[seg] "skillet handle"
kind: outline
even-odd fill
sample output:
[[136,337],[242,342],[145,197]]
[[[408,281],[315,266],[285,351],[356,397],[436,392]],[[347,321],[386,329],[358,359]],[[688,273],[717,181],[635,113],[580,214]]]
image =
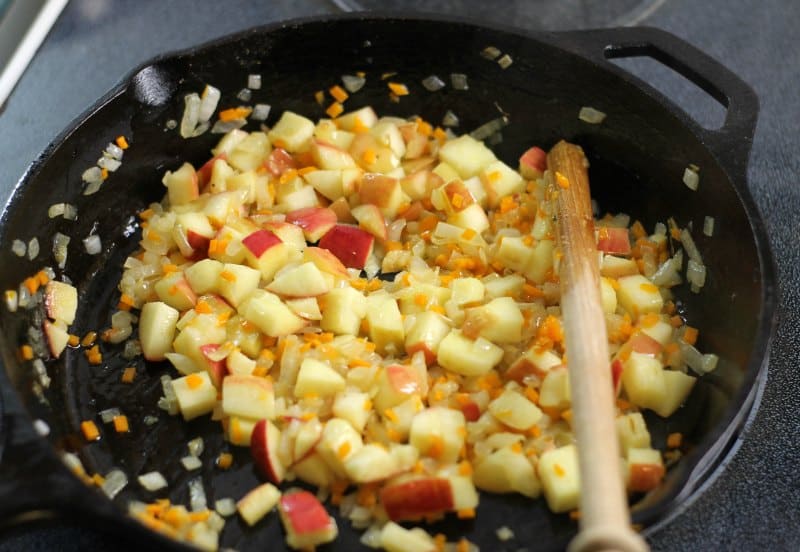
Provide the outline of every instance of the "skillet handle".
[[[726,161],[726,166],[736,170],[741,175],[745,175],[749,155],[756,126],[759,104],[755,91],[739,77],[712,57],[669,32],[653,27],[623,27],[562,33],[566,41],[564,46],[599,63],[605,64],[617,72],[625,71],[607,60],[636,57],[649,57],[672,69],[702,89],[727,109],[722,127],[714,130],[703,128],[677,108],[678,115],[692,125],[703,140],[718,156]],[[641,82],[640,86],[650,88],[646,83]],[[651,93],[660,94],[653,89]]]

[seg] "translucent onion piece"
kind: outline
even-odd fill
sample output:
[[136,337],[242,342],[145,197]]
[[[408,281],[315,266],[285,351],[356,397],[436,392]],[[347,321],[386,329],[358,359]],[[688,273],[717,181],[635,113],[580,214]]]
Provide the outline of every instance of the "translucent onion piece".
[[590,124],[598,124],[603,122],[606,117],[606,113],[603,112],[588,106],[584,106],[579,110],[578,118],[583,121]]
[[144,417],[143,421],[145,425],[150,426],[155,425],[158,421],[158,416],[148,415]]
[[228,517],[236,513],[236,502],[231,498],[223,498],[215,501],[215,511],[220,515],[224,517]]
[[27,247],[25,243],[21,240],[15,239],[12,243],[11,249],[14,254],[20,257],[24,257],[27,251]]
[[39,382],[43,388],[49,388],[51,379],[47,373],[45,364],[41,358],[35,358],[32,364],[34,372],[36,375]]
[[34,237],[29,241],[28,246],[28,259],[33,260],[39,255],[40,249],[38,238]]
[[49,435],[50,431],[50,427],[45,421],[40,419],[36,419],[33,423],[33,426],[38,435],[43,436],[43,437]]
[[687,187],[693,191],[696,191],[699,187],[699,174],[694,170],[690,167],[687,167],[684,172],[682,180]]
[[169,484],[161,473],[157,471],[153,471],[140,475],[137,479],[140,485],[149,492],[157,491],[164,488]]
[[114,417],[119,416],[122,414],[118,407],[113,407],[103,410],[98,413],[102,421],[107,424],[113,422]]
[[688,230],[682,229],[680,233],[680,240],[690,259],[694,261],[699,264],[703,264],[702,258],[700,253],[691,235]]
[[481,141],[503,129],[509,123],[509,119],[507,117],[503,116],[491,120],[470,132],[470,136],[476,140]]
[[248,74],[247,87],[253,90],[257,90],[261,89],[262,85],[262,76],[259,74]]
[[102,182],[102,170],[98,167],[94,166],[86,170],[82,174],[82,180],[88,184]]
[[422,80],[422,84],[428,91],[433,92],[437,91],[445,87],[445,83],[437,75],[431,75]]
[[94,181],[89,183],[83,191],[83,195],[87,196],[92,195],[97,192],[100,188],[102,184],[102,180],[100,181]]
[[224,134],[236,129],[240,129],[248,122],[244,119],[233,119],[225,121],[219,120],[215,123],[211,129],[211,134]]
[[660,287],[672,287],[681,283],[682,279],[679,272],[682,265],[682,252],[678,251],[675,255],[661,264],[651,278],[652,283]]
[[501,55],[501,51],[497,48],[493,46],[488,46],[482,50],[481,55],[485,58],[491,60],[495,60]]
[[165,410],[171,415],[177,415],[179,412],[179,407],[176,394],[173,388],[171,378],[166,374],[161,376],[162,392],[163,390],[164,396],[159,401],[158,406],[164,410]]
[[110,172],[114,172],[121,166],[121,162],[115,159],[108,157],[101,157],[97,162],[97,166],[102,169],[104,168]]
[[215,87],[210,85],[206,85],[201,98],[198,110],[197,119],[195,125],[200,122],[208,122],[216,110],[221,94],[220,90]]
[[126,342],[123,351],[123,357],[127,360],[131,360],[138,356],[142,353],[141,346],[138,340],[130,340]]
[[48,217],[52,219],[64,214],[65,207],[65,203],[57,203],[51,205],[48,209]]
[[446,127],[457,127],[460,121],[456,114],[452,110],[448,110],[445,114],[442,120],[442,125]]
[[204,449],[204,441],[202,437],[198,437],[191,440],[187,443],[189,452],[193,456],[199,456],[203,453]]
[[271,106],[267,104],[260,103],[255,105],[251,114],[250,118],[256,121],[265,121],[268,117],[270,112]]
[[124,150],[117,145],[113,143],[108,143],[105,149],[105,153],[112,158],[116,160],[121,160],[124,154]]
[[355,75],[342,75],[341,79],[344,87],[348,92],[353,93],[357,92],[365,85],[366,79]]
[[467,77],[465,74],[457,73],[451,73],[451,81],[452,87],[456,90],[468,90],[469,86],[468,85]]
[[63,218],[67,220],[76,220],[78,214],[77,207],[68,203],[64,203],[64,209]]
[[[680,348],[681,358],[689,368],[699,375],[703,375],[707,372],[704,371],[710,363],[705,362],[702,354],[693,346],[678,338],[677,342]],[[716,366],[715,362],[712,368]]]
[[53,255],[60,269],[64,269],[67,259],[67,248],[71,238],[57,231],[53,239]]
[[202,467],[202,462],[197,456],[189,455],[181,458],[181,462],[184,467],[187,471],[193,471]]
[[497,61],[501,68],[504,69],[508,68],[513,62],[513,59],[507,53],[497,60]]
[[198,477],[189,481],[188,483],[190,498],[190,509],[193,511],[201,511],[207,509],[207,501],[202,479]]
[[690,259],[687,264],[687,275],[686,273],[687,280],[692,286],[697,288],[698,290],[704,286],[706,278],[706,273],[707,273],[705,265],[698,263],[692,259]]
[[714,233],[715,219],[707,215],[704,219],[703,230],[703,234],[708,237],[712,237]]
[[4,293],[4,300],[7,308],[9,312],[16,312],[18,307],[18,294],[16,290],[6,290]]
[[106,495],[111,499],[112,499],[127,485],[128,481],[127,475],[122,470],[115,468],[107,474],[101,488]]
[[192,133],[192,137],[196,137],[201,135],[208,131],[210,124],[208,121],[206,121],[198,124],[198,125]]
[[90,255],[95,255],[100,253],[102,249],[102,246],[100,238],[98,235],[91,235],[82,240],[86,251]]
[[237,93],[236,98],[244,102],[249,102],[252,98],[252,91],[248,88],[243,88]]
[[199,121],[201,99],[197,93],[186,94],[184,98],[185,106],[180,125],[180,135],[185,138],[191,137]]

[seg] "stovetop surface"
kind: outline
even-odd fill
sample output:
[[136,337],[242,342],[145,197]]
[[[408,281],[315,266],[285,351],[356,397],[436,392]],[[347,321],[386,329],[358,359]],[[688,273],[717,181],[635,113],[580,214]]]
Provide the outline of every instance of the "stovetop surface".
[[[409,9],[471,16],[527,28],[555,30],[639,24],[665,29],[712,55],[752,85],[760,97],[761,109],[749,167],[749,184],[764,217],[777,263],[780,286],[778,322],[770,357],[768,377],[760,406],[720,473],[677,518],[657,530],[650,542],[653,550],[800,550],[800,342],[800,217],[795,216],[800,204],[800,93],[800,2],[773,0],[615,0],[600,3],[577,0],[486,2],[453,1],[301,0],[281,2],[158,0],[119,1],[107,0],[71,0],[0,114],[0,199],[4,204],[27,167],[58,133],[137,65],[158,54],[189,46],[253,26],[292,17],[337,13],[352,8]],[[127,550],[115,537],[52,519],[31,523],[0,533],[0,552],[19,550]],[[661,89],[684,104],[702,123],[715,117],[693,93],[665,80]],[[2,390],[7,403],[14,400],[8,390]]]

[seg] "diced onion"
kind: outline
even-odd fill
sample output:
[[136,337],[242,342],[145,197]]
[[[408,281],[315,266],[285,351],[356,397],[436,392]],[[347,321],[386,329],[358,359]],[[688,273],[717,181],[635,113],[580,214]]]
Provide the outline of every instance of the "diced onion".
[[65,209],[65,205],[62,201],[62,203],[58,203],[50,205],[48,209],[48,217],[52,219],[63,215]]
[[382,547],[381,533],[382,533],[380,525],[373,524],[364,532],[360,538],[361,544],[374,549],[381,549]]
[[161,376],[162,391],[165,395],[158,400],[158,407],[166,411],[171,415],[177,415],[179,412],[179,406],[175,392],[173,388],[171,377],[165,374]]
[[189,455],[181,458],[181,462],[187,471],[192,471],[198,469],[202,467],[202,462],[197,456]]
[[28,246],[28,259],[33,260],[39,255],[40,249],[38,238],[34,237],[29,241]]
[[718,355],[710,354],[702,355],[698,349],[679,338],[677,342],[680,348],[681,358],[686,364],[691,369],[696,373],[701,376],[714,370],[718,362]]
[[509,124],[509,120],[507,117],[503,116],[491,120],[470,132],[470,136],[476,140],[483,140],[492,135],[498,132]]
[[220,515],[224,517],[228,517],[236,513],[236,502],[231,498],[223,498],[215,501],[215,511]]
[[110,143],[106,146],[105,153],[112,158],[117,160],[121,160],[124,154],[124,150],[114,143]]
[[488,46],[482,50],[481,55],[485,58],[491,60],[495,60],[501,55],[501,51],[497,48],[493,46]]
[[699,174],[694,170],[690,167],[687,167],[684,172],[683,177],[683,181],[686,186],[690,189],[694,191],[698,190],[699,184]]
[[204,441],[202,437],[198,437],[193,439],[188,442],[188,447],[189,453],[193,456],[199,457],[203,453],[204,449]]
[[468,90],[469,86],[468,87],[467,75],[460,73],[451,73],[451,84],[455,90]]
[[148,415],[144,417],[143,421],[145,425],[150,426],[155,425],[158,421],[158,416]]
[[107,424],[113,422],[114,417],[120,416],[122,414],[119,408],[114,407],[103,410],[98,413],[102,421]]
[[94,181],[89,183],[83,191],[83,195],[87,196],[92,195],[97,192],[100,188],[102,184],[102,180],[100,181]]
[[199,121],[200,113],[201,99],[197,93],[189,93],[184,98],[185,106],[180,126],[180,135],[185,138],[191,137]]
[[499,540],[504,542],[510,540],[514,538],[514,532],[510,528],[506,526],[502,526],[496,530],[496,534]]
[[261,89],[262,85],[262,76],[259,74],[248,74],[247,87],[253,90],[257,90]]
[[456,114],[452,110],[448,110],[445,114],[442,120],[442,125],[446,127],[457,127],[460,121]]
[[243,88],[237,93],[236,98],[244,102],[249,102],[252,98],[252,91],[248,88]]
[[121,162],[115,159],[108,157],[103,157],[99,158],[96,165],[102,169],[104,168],[110,172],[114,172],[121,166]]
[[46,367],[43,360],[40,358],[35,358],[32,364],[34,371],[41,386],[45,388],[49,388],[51,379],[47,373]]
[[207,503],[206,494],[203,485],[202,479],[199,477],[189,481],[188,483],[190,498],[190,509],[193,511],[201,511],[207,509]]
[[152,492],[165,488],[168,484],[163,475],[157,471],[153,471],[140,475],[137,479],[140,485],[146,490]]
[[53,242],[53,255],[60,269],[64,269],[67,259],[67,248],[71,238],[59,232],[54,235]]
[[445,87],[445,83],[437,75],[431,75],[422,80],[422,84],[428,91],[433,92],[437,91]]
[[578,115],[579,119],[587,123],[592,124],[598,124],[603,122],[606,117],[606,113],[603,112],[588,106],[583,106],[580,110]]
[[199,105],[196,124],[200,122],[208,122],[216,110],[221,94],[219,89],[210,85],[206,85],[202,94]]
[[105,479],[101,486],[101,488],[106,495],[111,499],[112,499],[127,485],[128,481],[127,475],[122,470],[115,468],[108,473],[105,477]]
[[344,87],[348,92],[353,93],[357,92],[365,85],[366,79],[355,75],[342,75],[341,79]]
[[19,305],[18,302],[18,294],[16,290],[6,290],[4,293],[4,298],[6,306],[9,312],[16,312]]
[[82,240],[86,251],[90,255],[95,255],[101,252],[102,246],[101,241],[99,235],[93,234]]
[[513,62],[512,58],[508,54],[504,54],[502,57],[497,60],[498,66],[499,64],[502,69],[505,69],[509,67]]
[[16,255],[20,257],[25,257],[27,250],[27,246],[22,240],[16,239],[12,243],[12,252]]
[[260,103],[255,105],[251,114],[250,119],[257,121],[262,121],[266,120],[270,113],[271,105],[267,104]]
[[682,279],[679,272],[682,266],[683,252],[679,250],[674,256],[668,259],[663,263],[658,268],[651,278],[652,283],[660,287],[672,287],[681,283]]
[[687,264],[687,280],[692,286],[693,292],[695,288],[699,291],[705,283],[706,275],[706,269],[705,265],[698,263],[694,260],[690,259]]
[[211,129],[211,134],[224,134],[236,129],[240,129],[248,122],[244,119],[232,119],[225,121],[219,120],[215,123]]
[[34,430],[38,433],[37,434],[43,437],[49,435],[50,431],[50,427],[45,421],[40,419],[36,419],[33,423]]
[[94,166],[82,172],[82,179],[86,184],[99,183],[103,181],[101,168]]
[[173,130],[178,127],[178,123],[175,119],[170,119],[165,122],[165,128],[168,130]]
[[703,234],[708,237],[712,237],[714,233],[715,219],[707,215],[704,219],[703,230]]
[[138,340],[128,340],[125,344],[123,351],[123,357],[127,360],[131,360],[136,357],[142,353],[141,346]]
[[688,230],[684,228],[680,232],[680,240],[689,258],[699,264],[703,264],[702,257],[691,235]]

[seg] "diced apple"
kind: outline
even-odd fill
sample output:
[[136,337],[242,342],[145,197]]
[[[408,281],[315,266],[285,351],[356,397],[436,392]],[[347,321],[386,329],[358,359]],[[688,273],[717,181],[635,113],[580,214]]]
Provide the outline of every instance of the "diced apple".
[[528,279],[537,284],[544,283],[549,273],[553,268],[553,259],[555,250],[555,246],[553,241],[549,239],[542,239],[533,246],[533,252],[529,262],[524,271],[524,276]]
[[46,312],[48,317],[54,320],[60,320],[69,325],[73,323],[77,312],[78,298],[77,289],[73,286],[69,284],[55,280],[50,280],[45,287],[44,298]]
[[651,448],[651,437],[641,412],[633,412],[618,417],[615,421],[615,425],[621,448],[621,452],[627,457],[628,450],[635,448]]
[[308,262],[313,262],[316,266],[321,271],[339,278],[349,278],[349,274],[346,268],[339,259],[328,250],[318,247],[307,247],[303,252],[303,261]]
[[337,224],[319,240],[319,247],[328,250],[342,262],[347,268],[363,269],[369,256],[372,252],[374,241],[374,237],[367,232],[357,227],[341,224]]
[[454,329],[440,342],[437,358],[440,365],[450,371],[467,376],[478,376],[486,373],[499,363],[503,355],[503,349],[481,337],[472,340],[463,335],[460,330]]
[[209,196],[203,208],[203,212],[214,226],[219,227],[223,226],[229,217],[237,215],[242,205],[243,193],[241,190],[235,190],[218,193],[215,193]]
[[666,346],[669,342],[673,340],[673,336],[674,330],[672,326],[665,318],[662,314],[662,317],[653,325],[641,327],[641,333],[646,334],[663,346]]
[[411,355],[418,351],[422,351],[425,355],[426,363],[429,365],[435,361],[440,343],[449,332],[451,328],[447,321],[438,313],[431,311],[428,311],[417,314],[414,322],[408,330],[405,337],[405,349],[407,354]]
[[443,306],[450,297],[451,293],[449,288],[427,283],[416,283],[411,286],[400,289],[395,294],[398,300],[400,310],[405,315],[420,313],[429,311],[433,306]]
[[622,377],[623,386],[630,401],[638,406],[645,408],[654,408],[661,404],[666,393],[666,385],[664,375],[664,369],[661,361],[649,355],[633,352],[625,362]]
[[357,168],[349,169],[337,169],[325,170],[321,169],[304,174],[302,178],[318,192],[325,197],[332,201],[351,195],[353,191],[356,180],[360,179],[361,170]]
[[[489,149],[481,142],[468,135],[463,135],[459,137],[448,141],[442,145],[439,151],[439,156],[441,160],[451,166],[458,174],[463,179],[469,178],[476,175],[493,162],[496,158],[490,149]],[[450,181],[446,177],[444,181]]]
[[310,152],[315,166],[324,170],[338,170],[357,167],[356,163],[348,151],[321,140],[314,139],[311,141]]
[[337,334],[358,335],[361,322],[367,311],[367,301],[365,296],[357,290],[351,287],[333,289],[322,297],[323,308],[320,325],[323,330]]
[[367,106],[342,115],[336,119],[336,123],[339,128],[352,132],[363,132],[375,125],[378,119],[376,114],[372,107]]
[[485,293],[485,289],[483,284],[479,279],[472,277],[455,278],[450,282],[451,298],[455,305],[460,306],[470,303],[482,301]]
[[267,170],[273,177],[278,178],[288,171],[295,168],[296,164],[294,159],[284,148],[276,147],[270,153],[264,163]]
[[513,380],[524,386],[526,376],[533,375],[540,379],[545,378],[548,372],[552,369],[562,364],[562,359],[551,350],[540,350],[535,346],[526,351],[515,361],[511,364],[505,374],[506,379]]
[[312,243],[316,242],[335,225],[337,221],[336,214],[331,210],[327,208],[317,207],[310,207],[286,213],[286,222],[294,224],[302,228],[306,240]]
[[378,207],[370,203],[366,203],[361,205],[356,206],[351,209],[351,214],[359,224],[359,227],[365,230],[380,240],[387,240],[387,230],[385,220],[383,215]]
[[290,194],[286,194],[279,203],[280,209],[289,212],[302,209],[318,207],[320,203],[315,190],[310,186],[303,186]]
[[363,447],[361,435],[356,431],[350,423],[343,419],[337,418],[332,418],[326,422],[319,444],[316,449],[337,477],[346,477],[344,462],[353,454]]
[[551,408],[561,410],[569,408],[571,401],[571,391],[568,374],[566,367],[552,367],[546,374],[542,382],[539,399],[539,405],[544,408]]
[[274,125],[268,133],[269,139],[273,146],[282,148],[292,153],[304,150],[309,146],[314,130],[314,123],[307,118],[287,110],[282,115],[278,122]]
[[176,225],[181,225],[185,230],[190,242],[192,241],[191,236],[192,233],[207,239],[213,238],[216,232],[204,212],[194,211],[183,213],[179,213],[176,217]]
[[339,392],[343,391],[345,387],[345,378],[326,362],[308,357],[302,361],[298,374],[294,390],[295,396],[299,398],[312,394],[324,397],[332,396]]
[[510,275],[497,277],[493,276],[487,277],[482,280],[485,290],[486,295],[492,298],[508,296],[518,296],[522,290],[526,278],[517,274],[508,274]]
[[458,458],[464,443],[466,433],[465,418],[461,411],[443,407],[430,407],[416,414],[411,423],[409,443],[420,451],[421,455],[429,456],[445,464],[455,462]]
[[173,380],[172,384],[182,416],[187,421],[211,412],[214,408],[217,401],[217,390],[214,386],[208,373],[206,372],[197,372]]
[[323,426],[318,418],[314,417],[309,420],[304,422],[297,431],[294,441],[294,445],[292,453],[292,457],[296,463],[301,461],[311,453],[321,439]]
[[286,299],[285,303],[297,315],[307,320],[321,320],[322,316],[316,297],[306,297],[302,298]]
[[633,492],[647,492],[658,487],[663,479],[665,473],[665,469],[660,451],[650,448],[630,448],[627,453],[628,475],[628,480],[627,489]]
[[278,484],[282,482],[285,476],[286,470],[278,455],[278,451],[281,440],[281,431],[270,421],[266,419],[260,419],[254,426],[250,442],[251,453],[256,468],[261,474],[272,482]]
[[227,157],[218,159],[212,164],[210,176],[207,190],[213,194],[218,194],[227,190],[227,180],[236,174],[236,170],[228,164]]
[[685,402],[698,378],[675,370],[664,370],[663,375],[665,390],[662,399],[649,407],[660,416],[667,417],[671,415]]
[[386,479],[396,473],[398,468],[395,458],[384,446],[377,444],[366,444],[355,453],[349,456],[344,463],[345,470],[349,479],[357,483],[368,483]]
[[269,336],[276,337],[295,333],[306,325],[306,321],[297,315],[276,295],[266,290],[256,289],[243,301],[239,308],[239,312],[245,319],[254,324],[263,332]]
[[297,491],[282,495],[279,501],[279,509],[281,518],[286,534],[286,541],[292,548],[303,550],[314,549],[319,545],[330,542],[336,539],[338,532],[335,520],[327,514],[326,510],[314,494],[307,491]]
[[465,311],[465,320],[461,331],[466,337],[473,338],[480,336],[495,343],[514,343],[520,340],[522,336],[522,327],[524,323],[524,319],[517,303],[511,297],[498,297],[479,307],[470,308]]
[[376,408],[380,413],[407,400],[411,395],[419,395],[422,390],[422,383],[419,373],[411,366],[396,364],[390,364],[381,370],[377,378],[377,392],[374,398]]
[[260,229],[246,236],[242,241],[247,251],[246,257],[249,265],[253,268],[259,270],[262,278],[269,281],[273,276],[289,259],[289,252],[286,246],[278,236],[268,230]]
[[454,503],[453,490],[449,479],[442,477],[418,477],[398,482],[389,484],[382,488],[380,494],[380,499],[389,518],[394,521],[416,520],[426,516],[440,514],[454,509]]
[[381,144],[389,147],[397,158],[403,158],[406,153],[406,145],[402,135],[397,125],[397,121],[392,118],[386,117],[381,117],[370,129],[370,134],[374,136]]
[[232,167],[242,172],[251,171],[256,169],[264,163],[271,150],[271,145],[266,134],[259,131],[255,131],[249,133],[243,140],[239,141],[227,156],[228,161]]
[[306,262],[282,271],[275,275],[274,280],[268,285],[266,289],[277,294],[290,297],[313,297],[325,294],[331,290],[331,283],[313,262]]
[[377,351],[384,353],[390,351],[398,352],[402,350],[405,335],[402,317],[396,301],[391,295],[384,293],[376,293],[367,297],[366,320],[369,326],[369,332],[370,340],[375,343]]
[[603,312],[607,314],[612,314],[616,312],[617,300],[616,292],[610,280],[605,277],[601,277],[600,282],[600,293]]
[[242,518],[249,526],[253,526],[259,521],[277,505],[281,495],[280,490],[268,482],[256,487],[250,491],[241,499],[237,503],[237,510]]
[[618,282],[617,297],[619,305],[635,319],[641,314],[652,313],[659,313],[663,306],[663,299],[657,286],[652,283],[649,279],[642,275],[637,274],[618,278]]
[[352,425],[354,429],[360,433],[363,431],[372,409],[372,402],[368,394],[360,391],[348,390],[337,394],[334,401],[332,409],[334,416],[346,420]]
[[340,129],[335,122],[329,119],[320,119],[315,126],[314,136],[315,138],[328,143],[341,149],[348,149],[354,137],[354,133]]
[[599,226],[597,229],[597,249],[603,253],[615,255],[629,255],[631,252],[631,247],[628,229],[621,227],[613,227]]
[[507,388],[503,393],[489,403],[488,409],[495,418],[504,424],[512,428],[519,430],[527,430],[534,426],[542,417],[542,411],[532,402],[529,399],[518,392]]
[[172,344],[179,315],[177,310],[162,302],[148,302],[141,309],[139,324],[139,338],[145,359],[152,361],[165,360],[165,353],[172,351]]
[[380,533],[380,546],[389,552],[430,552],[438,549],[434,540],[423,530],[419,528],[407,529],[395,523],[390,521],[383,526]]
[[635,275],[639,274],[639,270],[635,260],[631,259],[618,257],[611,255],[604,255],[602,258],[600,269],[602,276],[609,278],[619,278],[625,276]]
[[501,161],[493,161],[483,168],[480,173],[480,177],[487,194],[487,202],[489,207],[495,207],[499,205],[502,198],[524,191],[525,186],[525,182],[518,172],[509,167]]
[[474,465],[473,482],[479,489],[495,493],[503,493],[518,492],[531,498],[537,498],[541,493],[541,484],[533,466],[526,456],[521,450],[517,450],[512,446],[505,446],[490,454]]
[[478,203],[472,203],[465,208],[449,216],[447,220],[451,224],[466,229],[471,229],[480,234],[490,227],[490,223],[487,214]]
[[508,268],[516,272],[521,272],[526,268],[530,261],[533,254],[533,248],[525,242],[521,236],[503,236],[494,253],[494,260],[498,261]]
[[519,160],[519,171],[523,177],[528,180],[533,180],[541,178],[547,167],[547,156],[546,152],[537,146],[533,146],[523,153]]
[[359,196],[361,203],[373,204],[379,208],[384,217],[391,219],[395,218],[401,205],[408,199],[403,192],[399,180],[379,173],[367,173],[362,176],[359,192]]
[[226,189],[230,190],[243,191],[243,204],[250,204],[256,201],[258,197],[257,188],[259,184],[259,176],[254,169],[248,171],[232,175],[226,181]]
[[302,229],[298,226],[285,222],[268,222],[263,225],[265,230],[268,230],[277,236],[293,251],[302,252],[306,246],[305,236]]
[[234,350],[225,358],[227,371],[232,375],[251,376],[257,365],[256,361],[250,358],[238,350]]
[[[578,508],[580,493],[580,478],[577,449],[574,444],[546,451],[540,458],[537,468],[538,474],[542,484],[545,498],[550,509],[556,513],[562,513]],[[610,470],[616,474],[616,467],[609,466]]]
[[51,355],[55,358],[58,358],[67,346],[70,337],[63,321],[54,323],[46,319],[43,323],[43,329]]
[[198,297],[180,270],[166,275],[156,282],[153,289],[160,300],[179,311],[184,311],[193,308]]
[[221,358],[216,354],[220,347],[217,343],[210,343],[199,346],[199,349],[205,362],[203,365],[208,373],[214,385],[217,389],[221,389],[223,380],[228,374],[227,366],[225,359]]
[[[211,175],[215,162],[219,159],[227,159],[227,153],[222,152],[218,155],[216,155],[207,161],[197,170],[198,184],[199,190],[205,190],[210,181]],[[229,133],[227,136],[235,135],[235,133]],[[242,132],[241,130],[236,132]]]
[[258,270],[245,266],[233,263],[224,263],[223,269],[219,274],[216,287],[222,297],[234,307],[238,307],[246,297],[256,290],[261,279],[262,273]]
[[198,177],[193,166],[188,163],[184,163],[180,168],[173,172],[168,170],[163,177],[162,182],[167,188],[169,201],[171,205],[183,205],[191,202],[199,197]]
[[265,378],[251,375],[229,375],[222,380],[222,409],[224,414],[228,416],[238,416],[259,419],[273,419],[275,415],[275,399],[271,381]]
[[236,416],[232,416],[223,421],[226,431],[226,438],[232,445],[237,446],[250,447],[255,427],[260,420]]

